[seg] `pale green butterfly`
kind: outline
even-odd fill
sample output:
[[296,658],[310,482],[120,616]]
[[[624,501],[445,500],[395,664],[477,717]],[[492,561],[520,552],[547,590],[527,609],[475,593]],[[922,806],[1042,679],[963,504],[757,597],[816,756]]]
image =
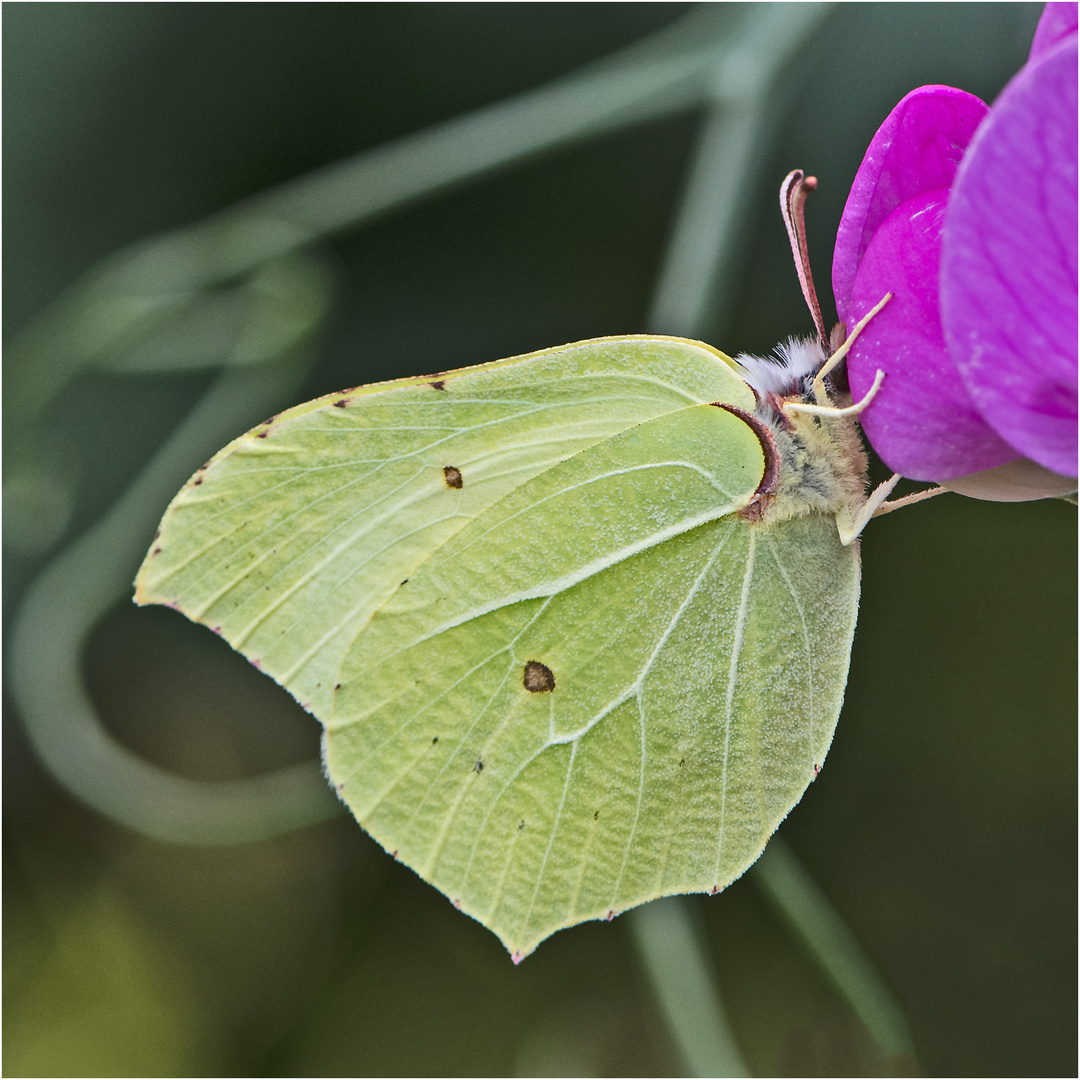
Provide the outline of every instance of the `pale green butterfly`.
[[852,414],[829,399],[827,373],[846,350],[830,351],[806,265],[802,203],[813,182],[792,173],[780,200],[820,339],[788,342],[773,360],[728,356],[702,343],[672,337],[632,336],[593,340],[438,375],[365,386],[291,408],[235,440],[198,471],[171,503],[137,578],[137,602],[168,604],[219,633],[323,722],[325,771],[358,820],[382,845],[500,937],[516,961],[556,930],[676,892],[717,892],[745,872],[820,769],[833,735],[845,687],[859,592],[858,531],[887,493],[865,499],[865,459]]

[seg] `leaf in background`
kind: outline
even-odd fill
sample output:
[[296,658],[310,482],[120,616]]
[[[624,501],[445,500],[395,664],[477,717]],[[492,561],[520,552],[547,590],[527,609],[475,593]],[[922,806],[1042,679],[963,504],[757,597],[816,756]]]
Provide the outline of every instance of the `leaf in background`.
[[326,726],[325,759],[330,778],[359,821],[381,844],[495,933],[518,960],[555,930],[673,893],[720,890],[744,872],[812,780],[828,749],[842,700],[858,599],[858,549],[841,545],[833,512],[756,513],[773,468],[772,438],[752,416],[756,396],[725,355],[685,339],[637,337],[596,340],[445,374],[359,388],[290,409],[233,442],[198,472],[172,503],[137,579],[137,602],[167,604],[208,625],[294,694]]

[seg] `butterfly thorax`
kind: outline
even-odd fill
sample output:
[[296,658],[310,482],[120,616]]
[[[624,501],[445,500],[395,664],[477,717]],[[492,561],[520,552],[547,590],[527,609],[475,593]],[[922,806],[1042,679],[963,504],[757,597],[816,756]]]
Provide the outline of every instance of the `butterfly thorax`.
[[[863,500],[866,480],[867,459],[856,422],[851,416],[822,416],[784,410],[787,403],[823,404],[814,398],[812,382],[828,357],[816,339],[791,339],[776,348],[774,357],[766,358],[742,355],[736,358],[758,400],[753,416],[763,427],[762,442],[769,460],[756,512],[748,516],[765,523],[813,514],[835,515]],[[826,381],[830,404],[841,408],[851,403],[846,384],[829,376]]]

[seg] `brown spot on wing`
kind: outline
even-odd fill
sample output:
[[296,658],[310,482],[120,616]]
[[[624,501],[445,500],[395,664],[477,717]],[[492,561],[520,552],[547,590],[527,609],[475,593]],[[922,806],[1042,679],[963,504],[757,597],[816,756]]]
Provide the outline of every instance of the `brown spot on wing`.
[[532,693],[552,692],[555,688],[555,678],[553,672],[547,665],[535,660],[530,660],[524,665],[523,680],[524,688]]
[[456,489],[462,488],[463,484],[463,477],[461,471],[457,468],[453,466],[446,466],[443,470],[445,483],[450,487]]

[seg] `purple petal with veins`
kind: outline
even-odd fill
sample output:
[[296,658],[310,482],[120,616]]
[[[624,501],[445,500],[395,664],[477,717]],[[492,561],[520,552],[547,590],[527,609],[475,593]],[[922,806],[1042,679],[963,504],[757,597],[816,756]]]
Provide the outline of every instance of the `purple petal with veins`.
[[945,223],[941,277],[942,320],[948,347],[979,410],[989,423],[1022,454],[1059,474],[1077,475],[1077,191],[1077,39],[1075,33],[1041,52],[1005,89],[971,145],[952,191]]
[[857,401],[868,391],[879,368],[887,374],[881,389],[859,419],[873,448],[893,470],[913,479],[940,482],[1002,464],[1020,456],[991,430],[976,410],[948,351],[941,326],[938,291],[941,233],[949,192],[947,186],[922,192],[902,204],[877,228],[861,260],[851,294],[850,315],[853,322],[864,315],[888,292],[895,294],[884,310],[874,317],[854,343],[847,362],[852,394]]
[[843,213],[834,250],[833,286],[838,316],[850,328],[857,319],[849,310],[852,290],[861,259],[878,227],[904,202],[927,190],[950,187],[967,145],[989,109],[980,99],[963,91],[945,86],[925,86],[912,91],[893,109],[872,140],[855,179]]

